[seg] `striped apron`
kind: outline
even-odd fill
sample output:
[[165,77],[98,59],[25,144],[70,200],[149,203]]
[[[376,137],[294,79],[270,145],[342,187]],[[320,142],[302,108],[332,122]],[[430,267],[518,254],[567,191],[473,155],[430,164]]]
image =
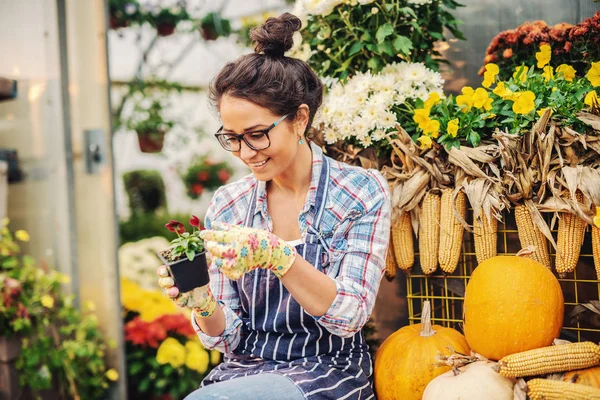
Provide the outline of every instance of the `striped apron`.
[[[349,399],[361,400],[374,398],[372,386],[372,361],[362,331],[349,338],[343,338],[332,334],[318,324],[294,299],[276,276],[266,269],[257,269],[246,274],[236,282],[242,309],[241,341],[233,353],[225,355],[225,361],[214,369],[202,382],[202,386],[226,380],[262,373],[275,373],[288,377],[300,388],[307,400],[328,399],[334,400]],[[305,243],[296,246],[297,253],[320,271],[328,273],[328,266],[326,254],[329,248],[319,233],[319,227],[326,205],[329,176],[329,160],[324,156],[316,197],[315,207],[316,213],[314,228],[310,226],[307,232]],[[258,185],[255,185],[245,222],[245,226],[252,226],[252,219],[254,215]]]

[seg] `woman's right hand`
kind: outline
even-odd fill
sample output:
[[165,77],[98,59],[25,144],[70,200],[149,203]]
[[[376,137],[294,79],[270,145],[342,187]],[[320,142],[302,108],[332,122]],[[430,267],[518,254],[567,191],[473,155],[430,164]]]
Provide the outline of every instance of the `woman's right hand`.
[[169,274],[166,266],[162,265],[157,270],[159,287],[160,286],[165,290],[165,294],[173,300],[178,306],[193,309],[195,314],[199,317],[206,318],[211,316],[216,309],[217,304],[215,299],[208,284],[204,286],[196,288],[188,292],[180,293],[178,288],[175,286],[173,278]]

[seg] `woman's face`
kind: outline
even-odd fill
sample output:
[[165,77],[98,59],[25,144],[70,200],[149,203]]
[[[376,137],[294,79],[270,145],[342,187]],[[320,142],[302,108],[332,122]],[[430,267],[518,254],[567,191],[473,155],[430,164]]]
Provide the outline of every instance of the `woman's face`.
[[[263,181],[268,181],[286,171],[293,163],[297,153],[301,136],[295,132],[304,132],[298,129],[298,125],[286,118],[267,133],[270,140],[270,146],[262,150],[252,150],[243,140],[239,151],[231,152],[249,166],[256,178]],[[224,95],[220,103],[220,114],[223,126],[221,133],[242,134],[266,129],[283,116],[272,113],[267,109],[246,100]]]

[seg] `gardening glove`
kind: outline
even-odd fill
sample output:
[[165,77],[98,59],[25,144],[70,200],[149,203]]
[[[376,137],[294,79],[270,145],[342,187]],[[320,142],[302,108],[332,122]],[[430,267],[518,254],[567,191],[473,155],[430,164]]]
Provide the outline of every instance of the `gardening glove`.
[[174,284],[174,279],[170,276],[166,267],[163,265],[156,270],[159,277],[158,284],[165,289],[165,293],[169,297],[180,307],[185,307],[193,309],[195,315],[204,318],[210,317],[215,312],[217,305],[216,300],[212,293],[209,284],[196,288],[188,292],[180,293],[178,288]]
[[205,240],[205,249],[215,257],[215,263],[229,279],[236,280],[246,273],[258,268],[268,269],[280,278],[287,272],[292,265],[297,254],[295,248],[268,231],[216,222],[209,229],[201,232],[200,237]]

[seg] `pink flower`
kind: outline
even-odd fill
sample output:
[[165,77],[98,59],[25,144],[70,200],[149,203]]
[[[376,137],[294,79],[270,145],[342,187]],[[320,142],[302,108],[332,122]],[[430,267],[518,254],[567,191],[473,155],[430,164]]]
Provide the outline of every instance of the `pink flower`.
[[250,247],[253,251],[257,249],[259,246],[259,244],[257,236],[255,234],[251,234],[250,236],[249,234],[248,242],[250,246]]
[[233,259],[237,257],[237,254],[235,250],[230,248],[231,249],[226,250],[223,254],[223,258],[226,258]]
[[269,235],[269,242],[272,247],[276,247],[280,245],[279,240],[276,235],[270,234]]

